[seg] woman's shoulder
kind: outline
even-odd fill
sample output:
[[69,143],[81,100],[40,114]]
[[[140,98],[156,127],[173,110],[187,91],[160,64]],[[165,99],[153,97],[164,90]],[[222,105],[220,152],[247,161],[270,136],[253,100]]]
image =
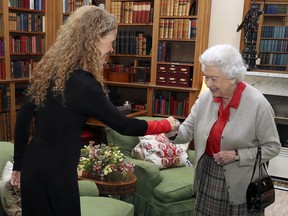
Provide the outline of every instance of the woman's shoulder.
[[92,80],[94,79],[96,81],[93,75],[88,71],[86,71],[80,68],[73,70],[69,75],[69,79],[92,79]]
[[72,71],[69,75],[69,77],[67,83],[68,84],[70,83],[74,85],[72,86],[85,86],[85,88],[88,88],[90,86],[94,86],[94,87],[98,86],[101,87],[101,84],[97,81],[93,75],[93,74],[88,71],[82,70],[84,69],[79,68]]
[[245,101],[251,105],[255,106],[257,103],[260,106],[266,107],[267,106],[271,106],[270,104],[264,95],[257,89],[249,84],[245,83],[246,85],[246,87],[243,93],[244,97],[244,98],[248,99]]
[[246,86],[244,90],[244,94],[247,94],[247,96],[252,97],[255,99],[258,98],[264,99],[265,97],[259,90],[247,83],[245,83]]

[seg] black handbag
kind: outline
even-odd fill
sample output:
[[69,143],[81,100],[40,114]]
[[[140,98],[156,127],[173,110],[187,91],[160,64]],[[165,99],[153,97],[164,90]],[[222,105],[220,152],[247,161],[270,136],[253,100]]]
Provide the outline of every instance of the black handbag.
[[[261,161],[261,147],[258,147],[258,149],[251,180],[248,186],[246,193],[247,207],[247,211],[250,213],[257,213],[263,211],[268,206],[275,202],[275,192],[273,182],[271,178],[268,174],[265,165],[263,164],[265,172],[267,172],[263,175],[262,176]],[[259,179],[253,181],[252,182],[257,165],[257,164],[259,165]]]

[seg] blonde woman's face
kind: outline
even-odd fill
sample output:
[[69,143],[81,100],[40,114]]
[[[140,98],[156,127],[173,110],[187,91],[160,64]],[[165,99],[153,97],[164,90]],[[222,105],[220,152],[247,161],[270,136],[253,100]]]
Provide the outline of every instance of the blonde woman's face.
[[101,57],[101,61],[104,65],[105,61],[105,60],[108,54],[113,52],[113,43],[116,39],[117,32],[118,31],[114,30],[112,31],[103,37],[101,39],[102,46],[100,48],[101,54],[100,59]]

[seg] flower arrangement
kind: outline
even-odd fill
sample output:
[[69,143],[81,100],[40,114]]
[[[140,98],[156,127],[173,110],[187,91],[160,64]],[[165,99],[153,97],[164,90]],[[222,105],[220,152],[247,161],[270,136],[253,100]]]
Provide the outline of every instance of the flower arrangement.
[[118,172],[125,176],[126,176],[127,172],[133,172],[135,164],[124,161],[124,154],[120,152],[119,148],[118,146],[101,144],[96,146],[94,141],[89,141],[89,146],[85,145],[81,150],[81,154],[78,169],[88,172],[93,177],[99,177],[103,179],[106,176],[110,173],[114,172]]

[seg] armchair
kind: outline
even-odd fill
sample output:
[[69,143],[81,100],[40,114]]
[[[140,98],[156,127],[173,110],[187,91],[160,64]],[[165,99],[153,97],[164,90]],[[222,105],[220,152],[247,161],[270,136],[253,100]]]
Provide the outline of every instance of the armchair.
[[[80,195],[81,212],[82,216],[89,216],[93,215],[102,216],[134,216],[134,208],[132,204],[126,203],[122,201],[107,197],[99,197],[99,193],[97,187],[93,182],[85,180],[78,180]],[[10,161],[13,156],[13,149],[14,145],[9,142],[0,142],[0,174],[1,174],[6,163],[9,159]],[[0,216],[7,216],[4,210],[0,200]],[[1,190],[0,192],[0,199],[1,197]]]
[[[134,173],[137,177],[137,181],[136,192],[130,195],[124,196],[124,201],[134,204],[135,210],[137,216],[187,216],[194,215],[194,210],[195,196],[193,193],[193,188],[195,171],[195,167],[179,167],[159,170],[157,166],[150,162],[132,158],[131,155],[132,149],[140,142],[138,137],[125,136],[120,134],[108,127],[105,128],[108,143],[112,143],[119,146],[122,153],[126,156],[126,160],[135,163],[135,169]],[[189,150],[187,152],[189,161],[193,164],[194,156],[194,151]],[[154,117],[146,117],[139,117],[137,118],[150,120],[157,119]]]

